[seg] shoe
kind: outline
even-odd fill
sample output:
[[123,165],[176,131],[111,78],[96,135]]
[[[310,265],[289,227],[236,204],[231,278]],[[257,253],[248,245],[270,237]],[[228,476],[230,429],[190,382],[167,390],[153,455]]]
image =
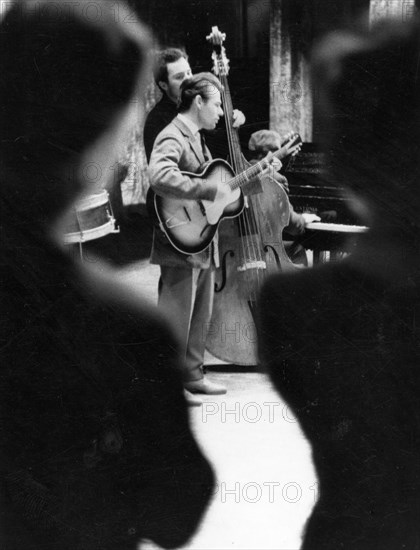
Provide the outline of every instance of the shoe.
[[209,381],[203,378],[202,380],[192,381],[184,383],[184,387],[189,391],[187,392],[196,393],[200,393],[210,395],[220,395],[226,393],[226,388],[218,384]]
[[186,400],[188,406],[201,406],[204,402],[198,397],[189,392],[188,390],[184,389],[184,396]]

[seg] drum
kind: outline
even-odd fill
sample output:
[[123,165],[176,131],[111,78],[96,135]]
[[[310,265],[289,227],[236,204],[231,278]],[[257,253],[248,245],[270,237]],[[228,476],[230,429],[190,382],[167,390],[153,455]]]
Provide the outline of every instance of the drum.
[[63,236],[64,244],[81,243],[102,237],[111,233],[118,233],[119,229],[116,226],[116,221],[113,215],[108,192],[104,189],[102,192],[84,197],[76,203],[66,218],[65,228],[65,232]]

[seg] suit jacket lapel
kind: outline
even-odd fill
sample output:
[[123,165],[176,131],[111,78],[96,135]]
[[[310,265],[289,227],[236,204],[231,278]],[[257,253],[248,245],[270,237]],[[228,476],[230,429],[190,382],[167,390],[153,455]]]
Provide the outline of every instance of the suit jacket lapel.
[[176,118],[172,121],[188,140],[191,148],[194,153],[199,161],[200,165],[204,163],[205,159],[200,138],[200,136],[195,137],[190,130],[180,119]]

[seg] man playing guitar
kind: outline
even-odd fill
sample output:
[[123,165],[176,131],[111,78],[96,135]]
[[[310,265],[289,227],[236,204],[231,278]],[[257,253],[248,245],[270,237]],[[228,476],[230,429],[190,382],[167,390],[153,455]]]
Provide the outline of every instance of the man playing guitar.
[[[184,370],[184,385],[187,391],[211,394],[225,394],[225,388],[205,380],[202,367],[206,341],[205,328],[210,321],[212,309],[214,286],[214,270],[217,260],[217,247],[214,243],[200,254],[185,255],[178,252],[168,241],[162,231],[155,227],[151,261],[160,265],[161,275],[159,298],[159,305],[170,317],[176,329],[182,346]],[[180,172],[185,171],[198,173],[207,159],[211,159],[210,151],[202,143],[200,129],[213,129],[223,114],[220,94],[221,86],[219,80],[210,73],[200,73],[182,83],[180,112],[170,124],[157,136],[150,159],[149,170],[150,181],[153,191],[160,195],[167,196],[212,200],[216,194],[216,188],[203,181],[194,181]],[[200,404],[200,400],[191,396],[191,404]]]
[[[230,191],[227,181],[216,182],[211,178],[193,177],[201,172],[204,164],[211,159],[211,155],[202,138],[200,130],[213,130],[223,114],[221,96],[221,83],[212,73],[199,73],[181,83],[181,98],[178,115],[156,138],[150,160],[149,171],[151,187],[158,196],[175,200],[179,199],[210,205],[218,199],[228,196]],[[173,246],[163,231],[155,227],[151,262],[161,266],[161,280],[159,296],[159,305],[173,322],[182,345],[184,370],[184,386],[187,391],[194,393],[217,394],[225,393],[226,389],[207,380],[203,377],[203,361],[206,342],[206,331],[211,318],[214,288],[214,269],[218,266],[217,233],[210,245],[196,253],[181,253]],[[291,152],[288,145],[278,153],[278,157]],[[264,167],[272,163],[264,158]],[[189,214],[185,208],[185,218],[188,223]]]

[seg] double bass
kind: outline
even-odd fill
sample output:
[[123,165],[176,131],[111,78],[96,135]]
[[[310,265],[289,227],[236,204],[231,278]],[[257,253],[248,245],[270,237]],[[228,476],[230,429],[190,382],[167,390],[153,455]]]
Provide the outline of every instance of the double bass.
[[[220,266],[216,274],[215,292],[212,318],[208,330],[206,348],[213,356],[228,363],[245,366],[257,364],[257,341],[255,323],[256,300],[264,279],[271,273],[296,269],[285,251],[282,239],[282,230],[289,224],[290,213],[288,197],[284,189],[267,175],[255,179],[243,190],[245,197],[245,207],[242,213],[236,218],[224,220],[219,227],[219,246]],[[238,130],[233,127],[233,106],[228,81],[229,64],[223,44],[226,35],[220,32],[217,27],[212,27],[212,33],[206,38],[213,46],[213,71],[220,79],[223,89],[221,93],[229,148],[230,164],[236,174],[244,171],[250,165],[241,152]]]

